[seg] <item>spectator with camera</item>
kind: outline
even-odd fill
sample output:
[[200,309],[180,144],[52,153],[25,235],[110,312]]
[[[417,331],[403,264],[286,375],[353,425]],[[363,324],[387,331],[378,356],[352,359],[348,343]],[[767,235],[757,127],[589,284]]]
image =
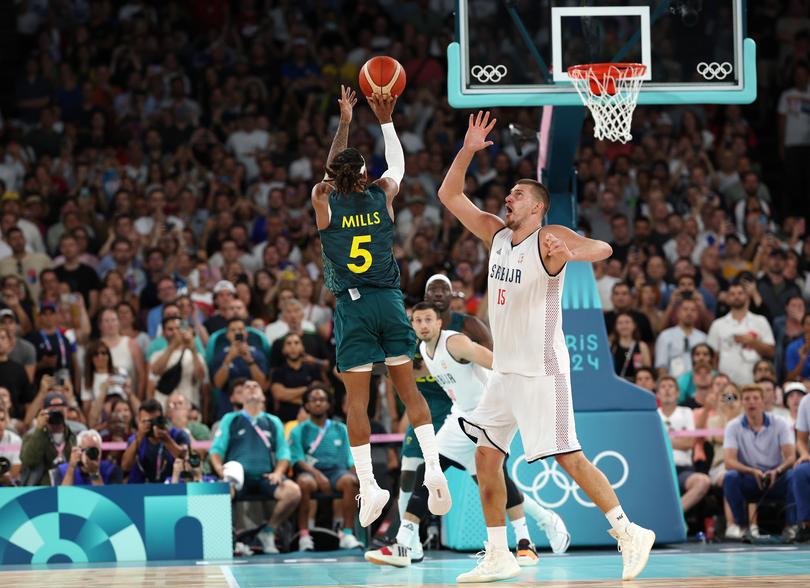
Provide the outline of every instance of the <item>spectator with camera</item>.
[[170,482],[173,484],[195,482],[203,482],[203,470],[202,466],[203,460],[201,454],[196,451],[189,449],[184,449],[178,458],[174,460],[172,475]]
[[[67,425],[66,420],[68,401],[61,392],[52,391],[45,394],[33,426],[35,430],[24,437],[20,453],[21,463],[21,485],[51,485],[50,470],[69,460],[72,448],[77,445],[76,436]],[[51,382],[45,379],[45,386]]]
[[168,318],[163,320],[163,334],[169,344],[163,351],[153,354],[150,360],[150,369],[153,377],[149,384],[150,390],[154,385],[154,396],[164,407],[170,394],[177,392],[185,396],[190,402],[202,404],[204,412],[208,406],[208,399],[200,392],[207,378],[207,368],[195,341],[194,333],[190,326],[180,319]]
[[70,341],[59,328],[56,303],[47,301],[40,304],[37,320],[37,330],[29,334],[29,341],[35,346],[37,354],[36,375],[37,382],[44,375],[53,375],[60,370],[67,370],[72,374],[78,374],[75,344]]
[[726,302],[730,308],[729,313],[713,321],[708,334],[708,344],[718,351],[718,370],[727,374],[738,387],[753,382],[753,366],[764,357],[772,360],[775,349],[775,340],[768,320],[763,316],[750,312],[748,295],[741,284],[734,283],[727,289]]
[[698,306],[693,299],[687,298],[680,301],[677,310],[678,324],[661,332],[655,344],[655,366],[660,376],[669,375],[676,378],[692,369],[691,358],[691,349],[698,344],[706,342],[706,334],[695,327],[698,316]]
[[[341,500],[343,528],[340,534],[340,549],[351,549],[363,546],[353,534],[352,528],[357,510],[356,496],[359,491],[359,482],[352,470],[354,463],[350,452],[347,429],[343,423],[328,418],[332,405],[332,397],[322,384],[315,383],[307,388],[303,396],[303,406],[309,414],[309,419],[297,425],[290,433],[291,462],[296,473],[296,481],[301,491],[302,505],[308,505],[312,495],[318,492],[328,495],[338,491],[343,495]],[[298,521],[300,533],[299,550],[304,551],[315,550],[310,530],[309,508],[303,507],[299,509]]]
[[[9,413],[4,404],[0,400],[0,486],[11,486],[18,479],[21,465],[19,447],[21,443],[20,437],[8,428],[9,420]],[[7,449],[16,445],[17,449]]]
[[741,399],[743,414],[729,422],[725,429],[723,442],[726,473],[723,483],[725,498],[733,514],[733,520],[728,522],[726,533],[727,539],[754,538],[759,536],[758,525],[749,524],[747,505],[748,501],[761,501],[764,497],[783,500],[786,506],[785,517],[787,527],[796,524],[796,510],[791,468],[796,460],[796,450],[793,436],[785,421],[765,413],[762,387],[756,384],[748,384],[741,388]]
[[102,437],[96,430],[87,430],[79,433],[76,438],[77,445],[71,449],[69,461],[58,466],[58,475],[55,476],[54,485],[69,486],[98,486],[122,483],[123,475],[120,469],[115,463],[102,458]]
[[9,358],[12,347],[12,340],[8,328],[0,325],[0,381],[10,393],[12,402],[15,412],[12,416],[19,418],[23,416],[23,407],[31,401],[32,391],[32,385],[23,365]]
[[[268,364],[264,354],[258,349],[248,343],[246,333],[246,324],[244,319],[235,317],[228,321],[226,336],[228,344],[218,352],[209,367],[214,386],[220,390],[224,390],[232,379],[242,377],[256,381],[264,390],[267,385]],[[221,416],[230,410],[229,404],[220,393],[215,404],[217,416]]]
[[243,496],[260,495],[276,501],[273,511],[266,525],[258,536],[265,553],[279,553],[275,543],[275,530],[293,514],[301,499],[300,487],[286,477],[290,462],[290,450],[284,435],[284,428],[278,417],[265,412],[265,397],[260,383],[249,379],[244,384],[244,409],[226,414],[221,422],[210,451],[210,464],[215,474],[221,479],[225,478],[225,466],[232,462],[239,463],[243,472],[243,485],[236,488],[236,500]]
[[183,450],[190,446],[190,439],[186,433],[173,427],[163,414],[162,406],[156,399],[149,399],[142,403],[138,412],[137,429],[135,434],[128,439],[129,444],[122,457],[122,469],[129,474],[128,483],[163,483],[172,475],[173,463]]

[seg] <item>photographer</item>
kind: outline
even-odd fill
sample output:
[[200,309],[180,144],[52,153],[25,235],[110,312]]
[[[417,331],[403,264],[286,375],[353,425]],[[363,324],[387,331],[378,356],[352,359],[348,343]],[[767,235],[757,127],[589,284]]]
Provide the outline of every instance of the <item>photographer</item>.
[[184,449],[180,456],[174,461],[171,480],[172,484],[195,482],[201,482],[203,473],[202,470],[202,459],[199,453],[192,451],[188,452]]
[[[67,406],[65,413],[65,423],[75,435],[89,427],[77,420],[71,419],[71,411],[78,408],[78,403],[74,392],[70,374],[65,370],[61,370],[54,376],[46,375],[42,376],[37,394],[28,406],[25,413],[24,424],[30,426],[34,426],[34,421],[43,408],[46,396],[52,393],[58,393],[65,399]],[[80,416],[77,411],[76,416]]]
[[[11,486],[19,478],[20,464],[20,458],[19,449],[13,450],[6,450],[0,449],[0,486]],[[0,446],[19,446],[21,442],[20,437],[13,432],[7,429],[9,418],[8,412],[1,400],[0,402]]]
[[129,474],[128,483],[162,483],[171,475],[174,461],[191,442],[186,433],[172,427],[164,416],[160,403],[154,399],[149,399],[141,405],[138,414],[138,425],[136,433],[130,437],[128,446],[122,458],[122,469]]
[[51,469],[67,461],[70,457],[71,451],[77,444],[75,435],[66,424],[66,415],[68,407],[68,401],[61,392],[49,392],[42,401],[42,407],[35,420],[34,431],[24,437],[21,452],[21,485],[51,485],[51,479],[49,473]]
[[796,448],[792,433],[784,420],[765,413],[762,387],[757,384],[742,386],[741,395],[743,414],[729,422],[725,430],[723,443],[726,474],[723,481],[725,498],[733,514],[733,521],[729,521],[726,532],[726,539],[740,539],[745,533],[750,539],[759,536],[758,526],[752,521],[749,529],[747,502],[761,500],[766,494],[769,498],[785,500],[786,525],[791,526],[796,524],[796,511],[791,469],[796,459]]
[[163,334],[169,345],[164,351],[153,354],[150,360],[150,369],[152,377],[148,388],[154,391],[154,396],[165,407],[169,395],[176,392],[183,394],[189,401],[199,404],[201,400],[201,387],[207,377],[207,368],[195,342],[193,329],[178,318],[167,318],[162,321]]
[[76,438],[77,446],[72,448],[69,461],[58,466],[58,474],[53,484],[63,486],[83,486],[92,485],[97,486],[122,483],[123,474],[115,463],[102,459],[102,439],[99,433],[93,430],[79,432]]

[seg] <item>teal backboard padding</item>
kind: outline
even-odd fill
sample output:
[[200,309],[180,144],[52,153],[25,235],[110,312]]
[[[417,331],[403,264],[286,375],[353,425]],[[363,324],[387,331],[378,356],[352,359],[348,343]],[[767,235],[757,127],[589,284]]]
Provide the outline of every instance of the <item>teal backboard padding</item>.
[[[551,105],[556,106],[573,106],[582,104],[580,97],[569,83],[564,85],[571,91],[549,92],[527,92],[505,93],[497,88],[492,87],[492,92],[484,93],[465,93],[461,75],[462,71],[459,42],[449,43],[447,50],[448,68],[447,90],[449,103],[453,107],[459,109],[498,107],[521,107]],[[639,96],[639,104],[661,105],[672,104],[746,104],[754,102],[757,95],[756,44],[753,39],[747,38],[743,41],[743,60],[744,68],[743,88],[738,90],[689,91],[668,90],[664,91],[642,92]]]
[[[655,531],[659,543],[683,542],[686,536],[680,501],[668,452],[668,442],[657,411],[639,412],[583,412],[576,415],[577,433],[585,454],[605,475],[617,494],[630,520]],[[603,514],[552,458],[528,464],[523,457],[523,449],[519,434],[512,445],[507,463],[509,472],[519,489],[542,505],[553,510],[563,518],[571,534],[571,546],[591,546],[616,544],[607,533],[609,525]],[[443,520],[443,543],[454,550],[479,550],[487,537],[478,490],[467,473],[452,469],[447,471],[454,506]],[[537,525],[530,522],[529,529],[533,540],[538,546],[547,547],[548,543],[544,534]],[[507,525],[510,541],[514,546],[514,537],[511,525]]]

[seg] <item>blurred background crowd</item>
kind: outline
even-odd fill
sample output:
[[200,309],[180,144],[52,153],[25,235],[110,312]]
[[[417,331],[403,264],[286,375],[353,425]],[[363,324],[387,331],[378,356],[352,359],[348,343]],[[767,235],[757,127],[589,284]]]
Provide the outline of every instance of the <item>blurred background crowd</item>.
[[[359,68],[373,54],[390,54],[405,66],[409,83],[393,118],[406,154],[406,174],[396,203],[396,254],[408,303],[421,301],[428,276],[444,272],[453,280],[453,308],[486,319],[486,250],[439,204],[436,191],[464,135],[467,114],[447,106],[445,49],[453,36],[453,0],[314,0],[306,3],[283,0],[16,0],[12,14],[16,52],[10,57],[15,77],[0,98],[0,447],[25,439],[22,454],[0,450],[16,468],[7,475],[33,484],[54,482],[47,469],[84,460],[70,447],[131,440],[165,417],[176,445],[212,438],[210,427],[241,404],[245,379],[258,381],[269,412],[289,424],[306,418],[301,397],[314,381],[336,393],[332,408],[340,416],[343,390],[334,368],[333,297],[323,288],[320,243],[309,202],[310,187],[320,179],[337,119],[340,83],[356,87]],[[810,371],[810,233],[806,224],[810,206],[810,7],[807,0],[764,0],[749,3],[749,35],[758,43],[759,98],[750,106],[638,107],[633,118],[633,142],[623,145],[595,141],[586,123],[576,161],[579,230],[612,244],[614,257],[594,266],[617,374],[653,391],[663,375],[675,378],[678,400],[700,426],[722,426],[740,413],[739,388],[765,381],[765,404],[793,426]],[[538,109],[498,109],[495,145],[476,156],[467,179],[467,193],[484,209],[498,215],[515,178],[536,176],[537,144],[514,140],[507,127],[538,128]],[[385,170],[382,135],[372,113],[362,102],[356,110],[348,144],[361,150],[375,178]],[[109,480],[160,481],[172,477],[172,466],[145,472],[140,460],[119,451],[110,455]],[[371,408],[378,431],[403,431],[405,424],[383,377]],[[706,460],[701,440],[687,461]],[[395,472],[396,455],[381,457]]]

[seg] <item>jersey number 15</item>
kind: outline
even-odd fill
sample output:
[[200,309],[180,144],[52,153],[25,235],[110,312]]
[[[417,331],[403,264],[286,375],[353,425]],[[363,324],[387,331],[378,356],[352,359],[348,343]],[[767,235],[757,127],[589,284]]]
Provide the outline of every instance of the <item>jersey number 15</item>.
[[362,263],[358,264],[352,263],[347,264],[348,269],[354,273],[359,274],[366,272],[371,267],[373,259],[370,251],[361,247],[364,244],[371,243],[371,235],[358,235],[353,238],[349,255],[350,258],[354,259],[358,258],[362,260]]
[[505,305],[506,299],[506,289],[498,289],[497,294],[497,305]]

